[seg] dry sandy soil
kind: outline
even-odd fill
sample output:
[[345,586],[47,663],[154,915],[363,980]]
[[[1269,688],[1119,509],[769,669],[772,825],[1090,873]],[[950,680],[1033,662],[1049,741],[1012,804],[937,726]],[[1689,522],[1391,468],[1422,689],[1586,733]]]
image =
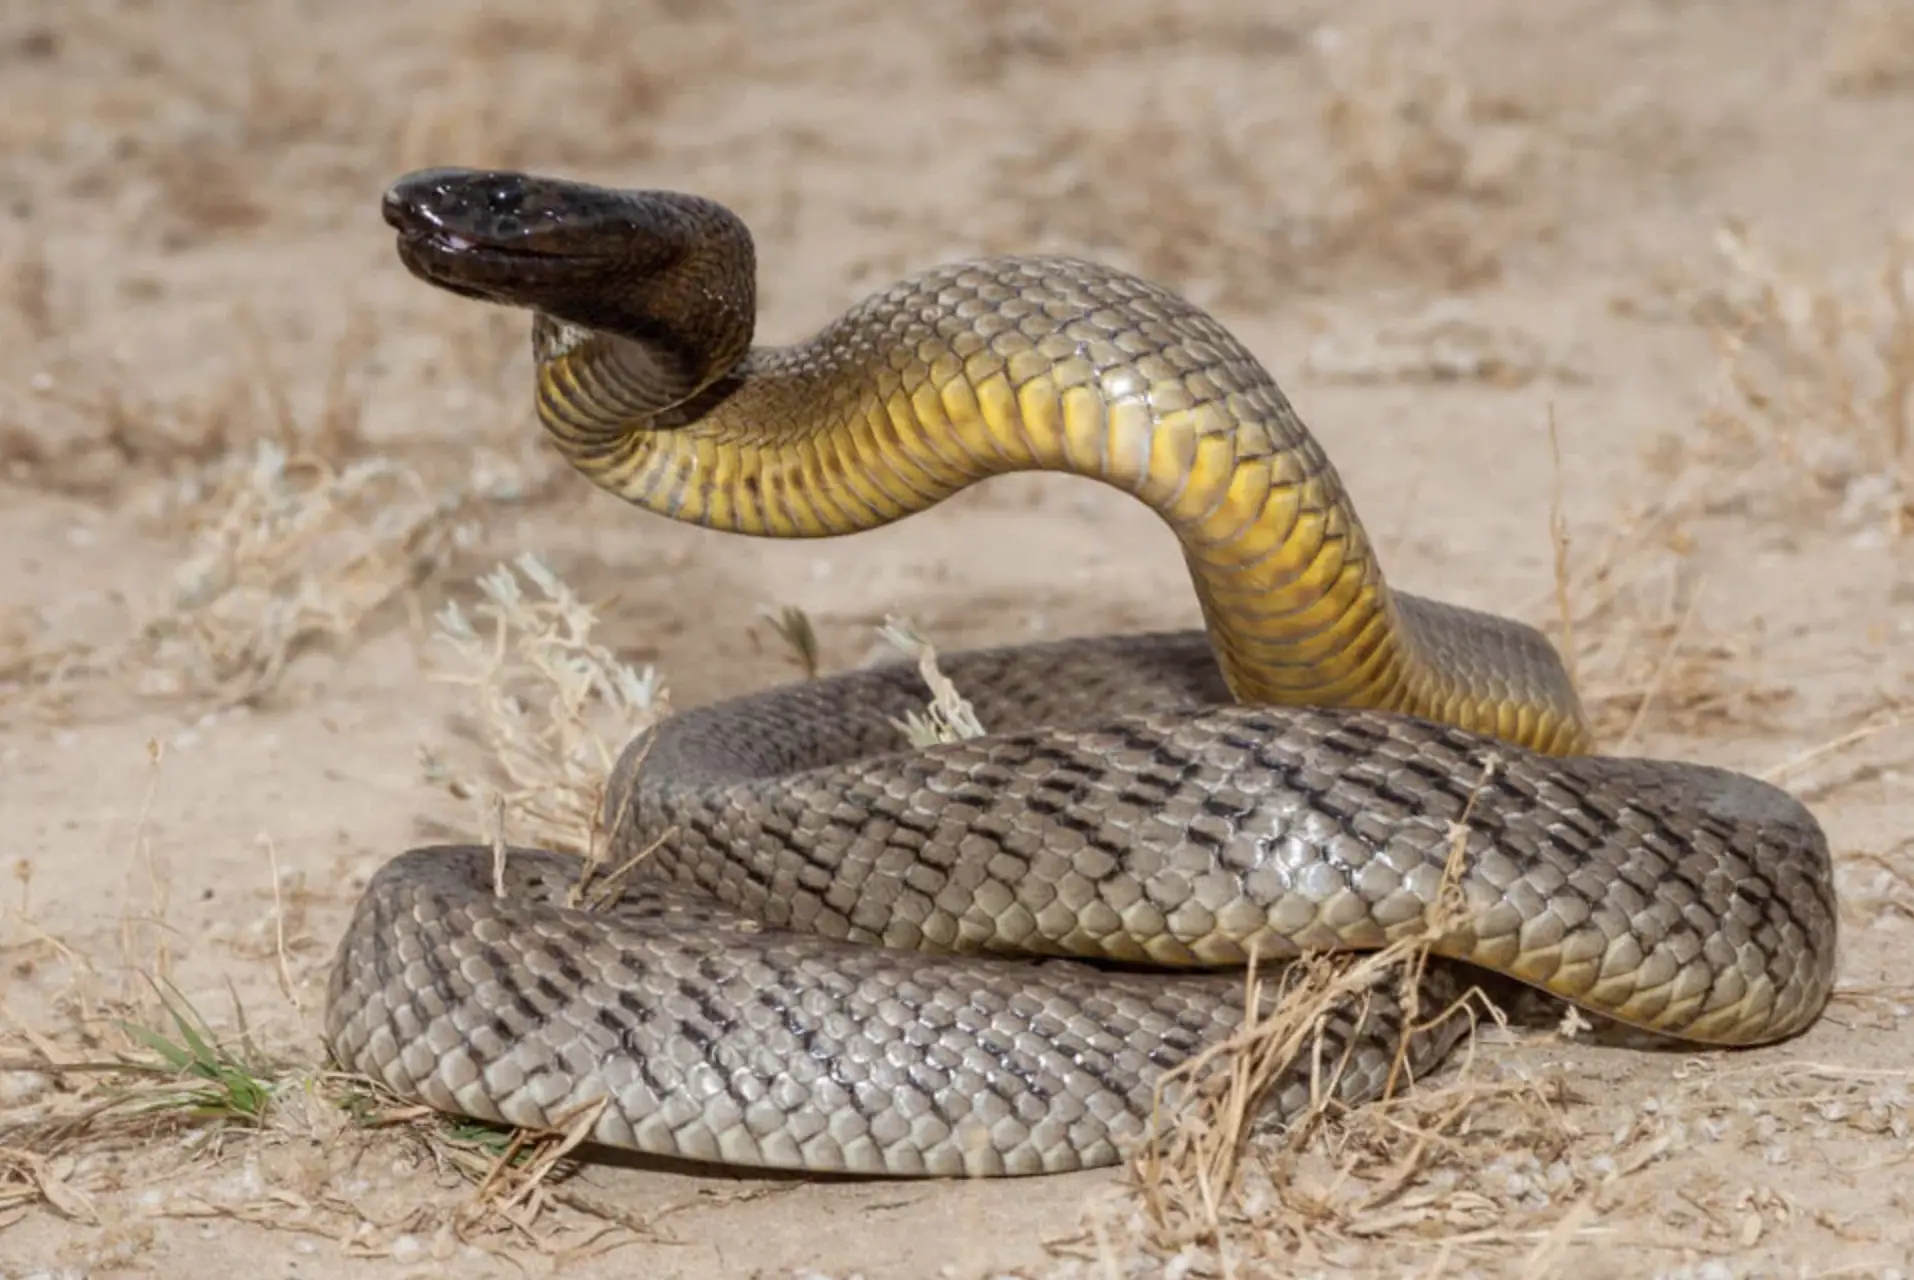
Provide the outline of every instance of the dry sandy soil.
[[[1914,12],[1902,3],[1457,0],[1415,24],[1384,2],[1013,4],[439,3],[14,0],[0,15],[0,780],[13,878],[0,902],[0,1275],[1244,1276],[1290,1274],[1901,1275],[1914,1249],[1909,922],[1914,906],[1914,404],[1913,228]],[[1043,476],[997,480],[897,527],[833,543],[773,546],[670,525],[601,495],[552,459],[529,417],[525,320],[426,289],[398,266],[376,208],[383,184],[410,167],[446,163],[505,165],[711,194],[737,207],[760,236],[762,340],[790,340],[899,274],[965,253],[1064,247],[1154,275],[1212,308],[1266,359],[1340,466],[1399,586],[1546,624],[1568,648],[1611,751],[1699,758],[1779,779],[1817,809],[1840,860],[1844,930],[1839,990],[1823,1021],[1797,1042],[1740,1054],[1654,1053],[1484,1030],[1467,1069],[1289,1149],[1254,1145],[1214,1214],[1190,1213],[1187,1185],[1153,1203],[1129,1171],[981,1185],[833,1184],[596,1161],[479,1196],[489,1137],[418,1118],[373,1129],[350,1084],[323,1077],[317,1027],[331,950],[370,871],[426,834],[483,831],[491,785],[517,837],[563,829],[634,714],[548,678],[558,606],[488,604],[481,577],[529,552],[597,611],[591,637],[654,671],[678,707],[797,675],[766,609],[803,609],[827,669],[863,661],[885,613],[904,613],[942,647],[1194,622],[1176,548],[1148,513],[1086,482]],[[75,1065],[155,1060],[168,989],[212,1024],[228,1114],[253,1078],[279,1089],[260,1125],[195,1115],[161,1076]],[[479,622],[485,642],[444,639],[448,601]]]

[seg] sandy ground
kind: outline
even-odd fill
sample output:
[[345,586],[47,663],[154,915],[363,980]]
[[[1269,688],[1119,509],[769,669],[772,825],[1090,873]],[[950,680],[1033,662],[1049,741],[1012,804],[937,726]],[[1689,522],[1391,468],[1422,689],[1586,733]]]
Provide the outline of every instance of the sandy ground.
[[[971,4],[424,4],[14,0],[0,11],[0,774],[14,879],[0,895],[0,1275],[1206,1275],[1347,1274],[1892,1275],[1911,1260],[1909,947],[1914,679],[1914,317],[1895,225],[1913,207],[1914,23],[1907,5],[1460,0],[1413,26],[1390,4]],[[1777,777],[1816,807],[1841,858],[1845,907],[1841,987],[1824,1021],[1795,1043],[1737,1055],[1652,1054],[1556,1040],[1481,1044],[1469,1080],[1299,1153],[1254,1150],[1216,1238],[1178,1239],[1118,1172],[982,1185],[829,1184],[595,1162],[507,1214],[481,1215],[433,1125],[367,1131],[309,1077],[330,950],[369,871],[423,833],[482,824],[444,776],[483,761],[472,657],[434,638],[434,614],[501,562],[532,551],[600,613],[594,636],[657,672],[680,707],[796,674],[763,609],[806,610],[829,668],[862,660],[885,613],[905,613],[942,646],[1194,622],[1177,551],[1149,514],[1081,480],[1010,477],[890,529],[826,545],[768,545],[680,528],[621,507],[554,463],[529,419],[524,322],[429,290],[403,273],[376,212],[382,184],[411,166],[493,163],[715,195],[759,234],[763,340],[790,340],[902,272],[967,253],[1065,247],[1155,275],[1216,310],[1270,365],[1338,462],[1401,587],[1562,627],[1557,534],[1576,664],[1611,750],[1699,758]],[[261,1130],[82,1114],[113,1086],[45,1064],[101,1060],[130,1045],[116,1018],[164,1028],[150,976],[164,975],[225,1035],[237,1008],[288,1084]]]

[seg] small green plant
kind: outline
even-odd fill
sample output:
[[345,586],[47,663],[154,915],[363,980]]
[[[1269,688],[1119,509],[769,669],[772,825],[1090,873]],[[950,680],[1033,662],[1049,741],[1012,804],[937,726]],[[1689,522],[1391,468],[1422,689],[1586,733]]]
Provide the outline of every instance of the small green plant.
[[122,1020],[118,1024],[123,1033],[154,1056],[149,1060],[127,1059],[109,1068],[164,1083],[156,1092],[126,1095],[135,1108],[145,1111],[175,1110],[199,1119],[219,1119],[256,1126],[263,1121],[271,1106],[275,1088],[275,1069],[254,1046],[243,1025],[236,1048],[221,1043],[204,1018],[172,984],[155,980],[161,1004],[173,1027],[169,1033]]

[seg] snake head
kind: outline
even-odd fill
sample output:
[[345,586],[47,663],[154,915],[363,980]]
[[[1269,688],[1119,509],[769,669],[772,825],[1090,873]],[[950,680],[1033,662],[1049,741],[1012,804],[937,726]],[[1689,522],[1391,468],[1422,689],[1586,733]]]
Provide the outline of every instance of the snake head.
[[382,196],[383,219],[397,232],[398,257],[415,276],[455,294],[533,310],[577,325],[660,347],[688,361],[728,367],[748,347],[755,317],[755,259],[749,231],[733,213],[713,201],[672,192],[617,189],[512,171],[438,167],[411,172],[394,182]]

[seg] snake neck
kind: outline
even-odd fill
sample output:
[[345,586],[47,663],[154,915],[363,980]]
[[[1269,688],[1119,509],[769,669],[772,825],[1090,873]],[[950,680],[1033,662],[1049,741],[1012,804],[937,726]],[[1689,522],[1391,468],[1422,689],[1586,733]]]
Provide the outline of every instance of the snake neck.
[[[809,340],[789,346],[753,346],[726,372],[686,391],[659,378],[660,355],[643,341],[541,319],[536,329],[539,419],[566,458],[602,488],[645,509],[683,522],[760,537],[824,537],[873,529],[922,511],[986,477],[1024,470],[1082,475],[1127,491],[1155,511],[1179,538],[1222,673],[1238,701],[1263,704],[1370,707],[1441,719],[1547,751],[1585,747],[1582,719],[1559,669],[1539,672],[1529,689],[1481,691],[1457,680],[1439,658],[1456,619],[1421,601],[1392,593],[1336,471],[1263,367],[1220,324],[1170,293],[1102,266],[1065,259],[1008,259],[936,270],[876,296]],[[1536,656],[1545,666],[1556,658],[1544,639]]]

